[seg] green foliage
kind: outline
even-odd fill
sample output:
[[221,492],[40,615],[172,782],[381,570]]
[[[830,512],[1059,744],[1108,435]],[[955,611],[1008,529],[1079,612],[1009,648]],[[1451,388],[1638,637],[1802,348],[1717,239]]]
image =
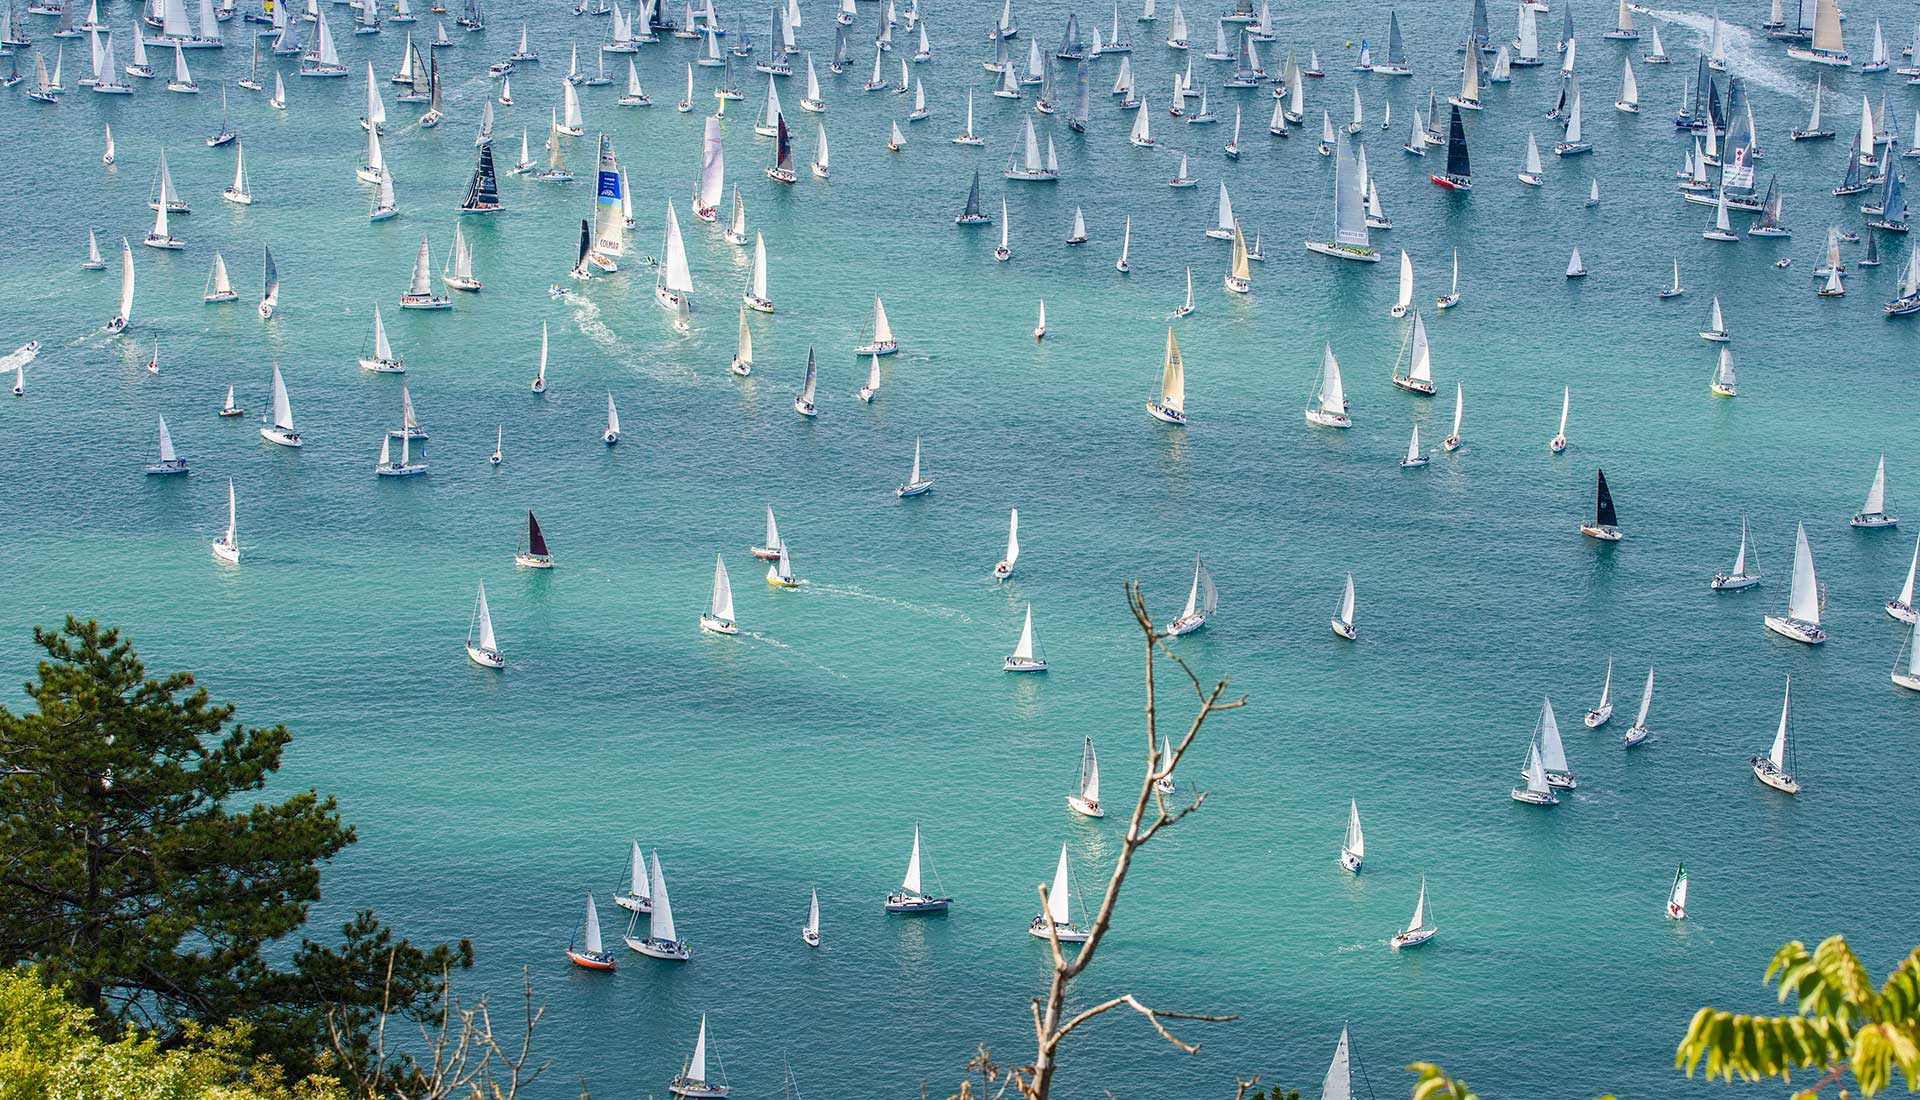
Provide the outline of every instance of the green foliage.
[[130,1031],[112,1040],[97,1033],[92,1012],[65,998],[66,990],[48,987],[34,970],[20,968],[0,970],[0,1100],[281,1100],[346,1100],[346,1094],[333,1079],[314,1075],[289,1088],[277,1065],[249,1057],[250,1035],[243,1023],[185,1030],[178,1045],[168,1048]]
[[1766,981],[1777,983],[1780,1003],[1798,998],[1794,1015],[1767,1017],[1731,1014],[1705,1006],[1695,1015],[1674,1059],[1690,1075],[1702,1068],[1709,1079],[1754,1081],[1772,1078],[1790,1082],[1793,1069],[1818,1070],[1823,1075],[1799,1095],[1811,1095],[1850,1072],[1864,1097],[1872,1097],[1889,1088],[1896,1067],[1910,1092],[1920,1089],[1920,947],[1904,958],[1878,990],[1841,935],[1824,940],[1811,954],[1798,940],[1781,947],[1766,970]]
[[257,800],[293,735],[283,726],[249,727],[236,722],[232,705],[213,703],[187,672],[152,680],[119,632],[70,618],[60,632],[36,629],[35,640],[47,653],[26,690],[35,708],[20,715],[0,706],[0,965],[35,964],[85,1010],[95,1030],[111,1037],[130,1024],[148,1028],[165,1047],[185,1040],[184,1021],[248,1020],[251,1026],[222,1040],[270,1056],[298,1076],[326,1063],[330,1049],[328,1009],[344,1014],[352,1056],[364,1063],[366,1026],[377,1012],[392,967],[394,1010],[415,1018],[429,1011],[446,969],[472,965],[469,945],[418,949],[363,912],[344,928],[339,947],[302,940],[289,971],[274,969],[263,955],[268,947],[299,931],[320,891],[321,866],[355,840],[332,799],[308,789],[273,804]]
[[1449,1077],[1439,1065],[1428,1063],[1416,1063],[1409,1066],[1409,1070],[1418,1076],[1412,1091],[1412,1100],[1478,1100],[1477,1096],[1467,1088],[1464,1082]]

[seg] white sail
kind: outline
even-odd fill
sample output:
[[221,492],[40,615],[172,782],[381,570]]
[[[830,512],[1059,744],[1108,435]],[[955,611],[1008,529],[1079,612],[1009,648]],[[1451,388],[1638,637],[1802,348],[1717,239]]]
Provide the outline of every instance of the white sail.
[[[1019,514],[1017,508],[1010,511],[1010,524],[1004,560],[1009,570],[1016,564],[1020,553],[1020,545],[1018,536]],[[1916,547],[1916,561],[1920,561],[1920,546]],[[1908,585],[1911,587],[1911,572]]]
[[1070,925],[1071,900],[1069,870],[1066,845],[1063,841],[1056,870],[1048,896],[1048,917],[1056,925]]
[[[135,281],[135,275],[132,255],[128,241],[124,236],[122,243],[120,300],[118,317],[124,321],[127,327],[131,327],[133,312]],[[166,204],[163,198],[162,205]]]
[[1548,770],[1554,772],[1567,772],[1568,764],[1555,716],[1549,699],[1543,699],[1543,706],[1539,721],[1539,732],[1538,749],[1542,764]]
[[1322,377],[1319,398],[1321,409],[1328,413],[1345,415],[1346,403],[1339,366],[1329,344],[1324,345]]
[[712,617],[729,622],[734,620],[734,607],[729,578],[723,559],[716,554],[716,565],[709,608]]
[[902,891],[909,895],[921,895],[922,864],[920,838],[920,833],[916,823],[909,863],[902,881]]
[[702,161],[697,195],[699,207],[704,211],[717,211],[724,194],[724,162],[719,119],[709,115],[705,121]]
[[1323,1082],[1321,1100],[1352,1100],[1352,1091],[1349,1034],[1344,1026],[1333,1057]]
[[1413,292],[1413,269],[1410,258],[1404,249],[1402,250],[1396,304],[1399,311],[1403,313],[1410,306]]
[[1341,621],[1349,626],[1353,624],[1356,606],[1355,590],[1352,575],[1347,573],[1338,615]]
[[1034,647],[1031,604],[1026,607],[1024,625],[1013,655],[1016,660],[1023,661],[1030,661],[1033,657]]
[[1350,800],[1350,812],[1342,848],[1357,859],[1364,858],[1365,851],[1363,831],[1355,800]]
[[1084,750],[1081,771],[1079,792],[1083,800],[1091,804],[1098,805],[1100,789],[1098,761],[1090,735],[1084,742]]
[[1879,460],[1874,477],[1865,501],[1861,509],[1862,514],[1872,516],[1883,514],[1885,494],[1885,460],[1883,454]]
[[1814,566],[1804,528],[1803,522],[1797,529],[1792,583],[1788,607],[1788,618],[1816,625],[1820,622],[1820,596]]
[[431,297],[431,275],[430,246],[427,238],[423,235],[411,274],[408,293],[410,297]]
[[765,248],[761,234],[756,230],[750,278],[750,292],[754,297],[763,301],[767,300],[767,264]]
[[1791,682],[1789,676],[1783,696],[1782,710],[1776,733],[1768,754],[1774,770],[1782,774],[1786,774],[1787,768],[1788,737],[1788,720],[1790,705]]
[[290,402],[280,369],[275,362],[272,371],[272,425],[285,432],[293,432],[294,425]]
[[1416,311],[1412,335],[1412,339],[1408,370],[1408,378],[1413,381],[1427,384],[1431,388],[1432,375],[1429,343],[1421,314]]
[[481,583],[478,590],[475,619],[475,647],[484,651],[497,650],[497,645],[483,583]]
[[[677,936],[664,874],[663,864],[656,849],[652,855],[652,907],[650,927],[650,938],[663,941],[677,941]],[[701,1045],[696,1047],[696,1058],[704,1044],[704,1021],[703,1017]]]
[[605,953],[597,911],[593,896],[589,893],[587,899],[584,939],[584,949],[587,954],[596,955]]
[[1169,327],[1164,355],[1159,402],[1162,407],[1175,412],[1184,412],[1184,369],[1182,356],[1171,327]]
[[661,286],[670,291],[690,295],[692,287],[686,251],[672,203],[668,201],[667,206],[664,252],[665,257],[659,277]]
[[1650,707],[1654,683],[1654,669],[1650,667],[1636,719],[1634,723],[1634,728],[1644,728]]
[[158,419],[159,461],[163,464],[169,464],[176,461],[176,456],[172,441],[164,417],[160,415]]
[[618,436],[620,430],[620,424],[613,396],[609,391],[607,399],[607,433]]

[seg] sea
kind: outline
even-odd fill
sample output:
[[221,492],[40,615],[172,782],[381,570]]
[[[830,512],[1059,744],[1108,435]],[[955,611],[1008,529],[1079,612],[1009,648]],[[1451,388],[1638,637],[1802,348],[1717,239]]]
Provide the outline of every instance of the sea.
[[[1111,54],[1090,61],[1090,130],[1068,130],[1072,65],[1061,64],[1055,116],[988,94],[997,0],[921,0],[934,58],[908,67],[932,114],[909,124],[910,96],[865,92],[883,6],[860,0],[845,74],[830,73],[834,5],[804,0],[796,42],[815,59],[828,112],[797,111],[805,74],[779,80],[800,181],[771,183],[772,141],[752,133],[767,83],[740,58],[722,124],[727,193],[720,225],[689,216],[718,69],[694,69],[694,111],[675,111],[697,43],[664,35],[632,56],[652,107],[620,108],[628,57],[605,54],[608,85],[581,88],[585,135],[560,139],[573,184],[509,175],[524,130],[536,161],[574,49],[593,72],[610,22],[557,1],[489,5],[483,34],[421,9],[416,43],[444,22],[442,126],[391,100],[407,27],[356,37],[347,6],[325,8],[349,76],[303,79],[261,39],[260,75],[285,74],[286,111],[243,89],[255,24],[226,23],[227,48],[187,53],[199,95],[168,94],[164,51],[130,98],[79,89],[85,40],[68,41],[57,106],[5,92],[0,346],[39,340],[22,398],[0,394],[7,574],[0,680],[34,675],[32,628],[79,614],[122,628],[154,674],[186,669],[248,724],[285,723],[296,735],[266,796],[327,791],[360,839],[330,865],[307,933],[319,939],[364,907],[422,943],[472,937],[479,961],[455,992],[508,1008],[531,981],[545,1074],[528,1096],[664,1097],[706,1020],[710,1072],[745,1097],[800,1095],[950,1096],[980,1046],[1010,1065],[1029,1060],[1048,953],[1025,931],[1065,844],[1079,921],[1098,903],[1146,763],[1142,641],[1124,597],[1134,580],[1162,625],[1183,609],[1198,558],[1218,585],[1218,613],[1172,650],[1247,705],[1209,719],[1175,777],[1205,805],[1143,849],[1073,1007],[1117,996],[1234,1021],[1175,1024],[1189,1055],[1122,1010],[1064,1044],[1059,1097],[1232,1096],[1237,1077],[1315,1094],[1345,1026],[1361,1092],[1400,1094],[1410,1061],[1439,1061],[1485,1096],[1675,1095],[1674,1049],[1698,1007],[1777,1011],[1762,972],[1780,944],[1844,933],[1877,975],[1913,948],[1920,900],[1911,778],[1920,699],[1889,683],[1908,631],[1884,612],[1914,561],[1913,527],[1849,528],[1884,454],[1889,512],[1920,508],[1913,321],[1882,317],[1911,246],[1902,235],[1844,247],[1846,296],[1815,296],[1828,225],[1865,232],[1856,199],[1833,198],[1863,96],[1913,145],[1916,97],[1902,77],[1793,63],[1758,31],[1764,4],[1722,10],[1730,75],[1743,81],[1792,238],[1703,241],[1713,209],[1681,202],[1674,179],[1692,140],[1672,124],[1713,26],[1708,6],[1639,14],[1640,42],[1603,41],[1612,5],[1575,8],[1588,156],[1553,156],[1562,7],[1538,16],[1544,67],[1517,70],[1465,118],[1475,189],[1451,194],[1427,182],[1445,157],[1402,152],[1416,111],[1457,89],[1465,2],[1401,5],[1412,78],[1354,73],[1362,39],[1384,53],[1388,6],[1276,4],[1264,67],[1320,62],[1291,137],[1270,136],[1271,89],[1223,90],[1231,65],[1202,59],[1220,12],[1190,7],[1191,54],[1165,47],[1172,13],[1016,1],[1012,57],[1118,22],[1158,145],[1130,146]],[[1308,254],[1331,231],[1333,159],[1315,154],[1322,111],[1344,127],[1359,88],[1369,168],[1393,228],[1372,233],[1378,266]],[[635,223],[616,274],[569,280],[602,132],[628,173]],[[626,950],[617,893],[635,840],[663,863],[688,963],[659,963]],[[493,112],[503,213],[458,218],[480,116],[523,23],[534,50]],[[440,267],[459,224],[485,287],[435,314],[397,308],[422,236]],[[1579,786],[1549,809],[1510,800],[1545,700],[1551,700]],[[729,375],[751,252],[720,237],[735,185],[768,256],[773,315],[751,314],[753,375]],[[1786,604],[1796,525],[1803,523],[1824,593],[1826,645],[1802,647],[1761,627]],[[1438,395],[1413,396],[1389,384],[1412,322],[1389,318],[1400,251],[1410,255]],[[384,144],[402,214],[370,224],[362,114],[369,65],[390,117]],[[668,207],[677,211],[695,289],[688,334],[651,297]],[[407,387],[424,430],[424,477],[376,478],[372,468]],[[1246,296],[1222,288],[1231,245],[1207,238],[1223,181],[1243,230],[1265,250]],[[917,825],[946,916],[886,915]],[[1797,798],[1758,785],[1747,762],[1771,744],[1790,680]],[[1303,422],[1327,346],[1339,357],[1355,426],[1339,432]],[[183,251],[142,248],[161,152],[192,213],[172,220]],[[1845,26],[1858,65],[1879,20],[1897,65],[1910,10],[1858,0]],[[877,295],[900,342],[871,405],[856,400]],[[1150,418],[1170,326],[1185,360],[1187,426]],[[803,587],[773,589],[750,554],[771,505]],[[1004,181],[1027,119],[1058,152],[1057,184]],[[620,968],[609,975],[568,965],[591,894]],[[255,432],[279,367],[305,447],[274,447]],[[698,631],[717,555],[730,569],[740,636]],[[462,652],[483,583],[506,669],[479,669]],[[1086,737],[1100,753],[1104,821],[1068,812]],[[1740,396],[1709,395],[1718,349],[1698,336],[1720,297]],[[1165,111],[1189,60],[1219,123],[1193,126]],[[1160,661],[1159,722],[1177,732],[1195,711],[1186,678]],[[122,236],[138,271],[134,326],[111,338]],[[1390,950],[1425,880],[1436,939],[1416,951]],[[377,304],[406,375],[360,370]],[[1002,672],[1029,606],[1046,675]],[[1602,469],[1625,539],[1583,538]],[[1721,594],[1745,521],[1762,586]],[[163,415],[190,475],[145,478]],[[766,50],[769,11],[722,2],[723,24]],[[529,510],[545,530],[555,569],[515,567]],[[1367,833],[1361,874],[1336,865],[1350,800]],[[211,559],[233,482],[243,563]],[[1357,644],[1328,631],[1347,574],[1357,587]],[[228,306],[200,300],[217,249],[242,297]],[[1649,668],[1656,674],[1645,746],[1622,748]],[[1023,551],[1012,579],[990,578],[1016,508]],[[1820,79],[1831,140],[1795,143]],[[976,169],[993,226],[954,225]],[[282,280],[276,316],[256,316],[265,247]],[[818,363],[817,419],[791,409],[809,352]],[[1529,132],[1543,147],[1545,186],[1517,183]],[[255,204],[221,201],[243,145]],[[917,441],[933,492],[898,500]],[[103,4],[124,65],[136,9]],[[1679,866],[1692,883],[1686,920],[1663,914]],[[916,36],[899,27],[881,73],[893,81]],[[956,146],[969,88],[984,148]],[[1644,110],[1613,108],[1630,56]],[[832,179],[808,173],[821,126],[831,135]],[[1614,718],[1586,730],[1611,661]],[[800,942],[811,890],[820,896],[822,946]],[[238,145],[209,150],[224,92]],[[1460,306],[1435,311],[1458,254]],[[1398,467],[1417,426],[1430,466]],[[1440,454],[1461,393],[1463,447]],[[109,270],[79,269],[92,229]],[[1012,260],[994,263],[1003,197]],[[1566,392],[1568,449],[1548,452]],[[625,437],[601,443],[610,394]],[[1657,26],[1673,64],[1644,64]],[[547,392],[529,392],[547,332]],[[246,416],[215,417],[230,384]],[[1131,274],[1114,269],[1129,217]],[[1660,301],[1677,258],[1684,296]],[[1197,186],[1168,187],[1183,154]],[[1195,311],[1173,321],[1192,270]],[[1077,209],[1092,239],[1065,244]]]

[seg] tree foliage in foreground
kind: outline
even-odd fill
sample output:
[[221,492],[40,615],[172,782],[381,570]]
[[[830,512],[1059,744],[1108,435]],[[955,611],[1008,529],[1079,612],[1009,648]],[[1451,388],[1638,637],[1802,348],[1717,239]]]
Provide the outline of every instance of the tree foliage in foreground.
[[[471,966],[471,946],[417,948],[364,911],[345,926],[337,944],[283,942],[301,930],[320,891],[321,866],[356,839],[331,798],[308,789],[276,802],[259,800],[293,735],[283,726],[243,726],[230,704],[214,704],[188,672],[153,680],[119,632],[69,617],[62,631],[35,629],[35,641],[47,653],[25,690],[34,705],[22,714],[0,706],[0,965],[33,964],[87,1012],[93,1028],[109,1038],[136,1024],[167,1046],[183,1041],[192,1028],[243,1018],[250,1026],[227,1036],[302,1076],[336,1059],[334,1032],[344,1032],[347,1058],[364,1059],[385,996],[401,1015],[427,1019],[450,968]],[[270,964],[269,951],[291,965]]]

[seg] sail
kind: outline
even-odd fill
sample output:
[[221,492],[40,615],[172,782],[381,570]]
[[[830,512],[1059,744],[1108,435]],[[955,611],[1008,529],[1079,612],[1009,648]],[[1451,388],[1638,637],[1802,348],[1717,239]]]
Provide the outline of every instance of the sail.
[[608,258],[621,256],[624,249],[624,182],[618,168],[610,138],[605,134],[600,134],[597,164],[593,248],[596,253]]
[[423,236],[411,274],[408,295],[412,297],[431,297],[431,279],[430,248],[427,238]]
[[1349,1034],[1344,1026],[1323,1083],[1320,1100],[1352,1100]]
[[476,637],[476,647],[482,650],[497,650],[496,640],[493,630],[488,603],[482,582],[478,590],[475,619]]
[[1339,367],[1329,343],[1324,345],[1322,381],[1320,391],[1320,405],[1324,411],[1337,414],[1344,414],[1346,405]]
[[1051,887],[1048,893],[1047,907],[1049,919],[1056,925],[1070,925],[1070,911],[1071,901],[1069,873],[1066,844],[1062,843],[1059,859]]
[[716,564],[709,610],[712,617],[728,622],[734,621],[734,609],[729,577],[722,557],[716,554]]
[[577,133],[582,129],[583,121],[581,106],[577,92],[571,83],[563,83],[563,99],[562,122],[564,129],[571,133]]
[[1025,618],[1022,631],[1014,652],[1013,657],[1019,660],[1028,660],[1032,659],[1034,649],[1031,606],[1030,602],[1026,609]]
[[1457,106],[1450,106],[1446,176],[1470,180],[1471,174],[1470,163],[1461,114]]
[[1776,771],[1784,773],[1786,769],[1788,742],[1788,719],[1790,707],[1790,697],[1791,685],[1789,677],[1783,697],[1783,706],[1776,733],[1769,752],[1769,759]]
[[1334,228],[1333,243],[1342,247],[1365,249],[1370,247],[1364,207],[1364,192],[1365,182],[1361,177],[1353,143],[1343,138],[1337,141],[1334,188]]
[[1426,883],[1423,875],[1421,886],[1413,915],[1406,930],[1413,931],[1424,927],[1426,919]]
[[1816,625],[1820,622],[1820,598],[1814,566],[1804,528],[1803,522],[1797,529],[1792,584],[1787,612],[1789,618]]
[[128,241],[123,236],[121,260],[121,281],[119,311],[118,317],[129,325],[132,319],[135,283],[135,274],[132,255]]
[[667,204],[664,250],[665,260],[661,267],[660,282],[666,290],[685,294],[691,292],[692,288],[687,255],[672,203],[670,200]]
[[1160,404],[1171,411],[1180,412],[1184,410],[1184,373],[1183,360],[1173,330],[1168,328],[1160,390]]
[[717,210],[724,193],[724,160],[720,130],[720,119],[709,115],[705,121],[702,161],[697,195],[699,207],[707,211]]
[[1083,754],[1080,771],[1079,790],[1083,799],[1090,803],[1097,804],[1099,800],[1099,773],[1096,753],[1090,735],[1083,742]]
[[496,209],[501,205],[493,159],[492,144],[490,140],[481,143],[477,163],[461,205],[462,210]]
[[922,864],[919,829],[916,823],[911,853],[908,866],[902,881],[902,892],[911,895],[919,895],[921,891]]
[[1839,8],[1836,0],[1816,0],[1812,44],[1813,51],[1837,54],[1844,53],[1844,46]]
[[749,287],[749,291],[756,299],[767,300],[767,261],[763,239],[760,233],[756,230]]
[[[1010,515],[1010,522],[1008,538],[1004,560],[1010,569],[1017,561],[1021,550],[1018,537],[1019,514],[1017,509],[1012,509]],[[1916,547],[1916,560],[1920,562],[1920,546]]]
[[1555,716],[1549,699],[1543,699],[1543,706],[1539,721],[1538,751],[1541,762],[1548,771],[1563,772],[1568,771],[1568,764]]
[[1407,378],[1412,381],[1421,382],[1431,385],[1432,377],[1429,342],[1421,314],[1416,310],[1411,340],[1411,347]]
[[282,375],[276,362],[272,371],[272,423],[274,427],[287,431],[292,431],[294,427],[290,403]]
[[1873,481],[1861,510],[1862,514],[1873,516],[1884,513],[1885,481],[1885,462],[1883,454],[1878,463]]
[[1609,527],[1618,527],[1616,510],[1603,471],[1599,469],[1597,476],[1595,518],[1596,526]]
[[230,296],[234,293],[222,255],[216,250],[210,279],[211,289],[210,294],[223,297]]
[[1396,305],[1402,312],[1411,304],[1413,289],[1413,270],[1410,258],[1404,249],[1401,254]]
[[1535,742],[1530,744],[1529,760],[1525,770],[1528,791],[1538,794],[1550,792],[1550,785],[1546,779],[1539,743]]
[[162,464],[171,463],[177,460],[170,434],[163,416],[158,419],[159,453],[159,459]]
[[607,401],[607,432],[617,435],[620,431],[620,424],[614,400],[612,395],[609,391]]
[[1357,858],[1364,858],[1364,838],[1360,819],[1357,809],[1357,801],[1350,800],[1350,812],[1342,848]]
[[584,943],[585,954],[596,955],[605,953],[597,911],[591,892],[587,897]]
[[[677,937],[661,859],[656,849],[652,854],[652,908],[650,924],[650,938],[663,941],[676,941]],[[704,1042],[704,1016],[701,1031],[701,1042],[696,1048],[696,1058],[700,1057]]]
[[874,343],[878,345],[894,343],[894,338],[883,304],[877,295],[874,302],[874,312],[873,333]]
[[1350,626],[1354,622],[1355,606],[1355,590],[1351,573],[1346,576],[1344,588],[1339,610],[1339,619]]
[[1668,904],[1670,912],[1683,913],[1687,904],[1688,890],[1688,877],[1684,864],[1680,864],[1675,879],[1670,889]]
[[1650,667],[1634,726],[1640,728],[1644,728],[1650,707],[1654,683],[1654,669]]

